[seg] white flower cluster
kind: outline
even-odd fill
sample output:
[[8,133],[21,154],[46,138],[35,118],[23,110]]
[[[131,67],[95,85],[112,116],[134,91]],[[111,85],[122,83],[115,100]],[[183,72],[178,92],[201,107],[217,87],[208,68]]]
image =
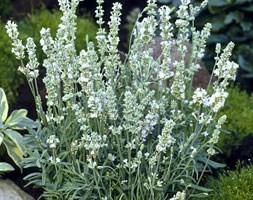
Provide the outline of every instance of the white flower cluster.
[[186,195],[185,191],[181,192],[180,191],[176,193],[173,197],[174,198],[170,198],[170,200],[185,200],[186,199]]
[[136,171],[136,167],[137,168],[141,165],[141,161],[143,157],[142,151],[141,150],[137,152],[136,157],[132,158],[134,159],[128,160],[130,159],[125,159],[124,158],[122,167],[127,169],[131,169],[132,172],[135,172]]
[[[234,81],[236,76],[236,70],[238,69],[239,65],[233,62],[229,61],[230,55],[231,57],[233,46],[234,48],[234,43],[230,42],[224,50],[220,57],[216,56],[217,63],[213,72],[213,73],[217,78],[218,79],[214,84],[214,91],[211,96],[208,96],[206,90],[197,88],[194,93],[193,96],[193,101],[191,102],[201,105],[201,104],[207,106],[211,107],[212,111],[216,113],[224,106],[225,100],[227,98],[228,94],[225,90],[230,80]],[[219,54],[221,50],[220,44],[219,43],[216,47],[216,53]]]
[[166,120],[164,127],[162,130],[161,136],[160,134],[158,137],[158,145],[157,143],[156,148],[157,152],[161,153],[161,152],[165,153],[167,149],[173,145],[176,141],[175,138],[174,138],[171,136],[172,132],[173,129],[176,124],[175,123],[173,120]]
[[172,11],[169,7],[165,6],[161,6],[158,11],[160,15],[161,19],[160,28],[161,32],[160,35],[162,39],[161,45],[163,53],[163,58],[162,62],[158,67],[160,66],[160,68],[158,72],[158,75],[159,79],[164,80],[169,79],[169,78],[174,76],[174,72],[171,71],[169,74],[168,69],[169,71],[168,66],[172,65],[171,64],[172,59],[171,58],[171,53],[170,49],[171,49],[173,44],[172,40],[173,34],[173,26],[171,22],[170,23],[171,16],[170,16]]
[[120,124],[118,127],[110,126],[109,129],[110,130],[112,134],[116,136],[117,135],[121,135],[123,128]]
[[107,142],[107,136],[105,135],[101,135],[95,132],[90,133],[92,134],[83,134],[81,139],[81,143],[84,148],[90,152],[90,155],[95,156],[97,156],[96,155],[100,148],[109,146],[108,145]]
[[48,57],[48,59],[45,59],[43,65],[45,67],[47,71],[47,75],[43,80],[45,84],[47,92],[46,99],[47,97],[47,104],[50,108],[51,107],[57,103],[58,101],[58,96],[57,92],[60,85],[60,66],[58,62],[57,63],[57,58],[52,54],[56,51],[54,50],[55,42],[52,38],[51,34],[50,33],[50,29],[42,28],[40,32],[41,36],[41,40],[40,41],[42,48],[44,52]]
[[56,148],[57,144],[61,142],[60,141],[56,136],[57,135],[50,135],[48,139],[47,138],[46,142],[49,146],[49,148],[53,148],[51,149]]
[[138,36],[139,36],[141,41],[145,44],[149,44],[152,43],[153,39],[154,38],[156,29],[157,23],[154,17],[155,16],[151,16],[146,18],[141,22],[138,22],[137,25]]
[[90,117],[93,118],[100,118],[102,117],[105,110],[106,99],[106,95],[104,91],[100,90],[98,92],[94,92],[89,98],[87,102],[88,107],[90,110]]
[[[144,114],[140,112],[140,107],[137,101],[136,96],[129,91],[127,91],[125,92],[124,105],[124,109],[123,111],[124,115],[123,115],[125,120],[130,123],[132,124],[136,124],[140,120],[143,115]],[[131,132],[131,129],[130,124],[124,124],[124,129],[129,129]],[[132,131],[134,131],[133,129]]]
[[201,60],[204,56],[204,55],[207,39],[209,38],[212,26],[210,23],[206,23],[202,31],[201,32],[196,30],[194,27],[192,30],[193,36],[192,40],[194,43],[192,45],[192,52],[196,55],[193,55],[191,56],[199,60]]
[[79,141],[77,140],[75,140],[71,142],[71,152],[75,154],[79,149]]
[[190,18],[189,9],[190,0],[181,0],[181,4],[176,12],[178,17],[175,22],[176,26],[177,27],[179,28],[178,39],[183,41],[188,40],[189,30],[188,32],[187,28],[189,24],[189,20],[192,18]]
[[[118,33],[119,31],[119,27],[121,20],[120,18],[121,14],[122,5],[119,3],[114,3],[113,6],[109,23],[108,22],[109,27],[109,31],[107,41],[107,50],[108,54],[105,58],[104,62],[105,68],[104,67],[105,73],[105,77],[110,80],[113,81],[116,81],[112,78],[115,77],[115,73],[120,67],[120,57],[118,53],[118,48],[117,48],[119,41]],[[102,49],[101,52],[103,51]]]
[[48,160],[53,164],[57,164],[61,162],[61,159],[59,157],[53,158],[55,157],[50,156]]
[[42,47],[43,52],[48,56],[53,53],[54,43],[54,41],[50,33],[50,29],[49,28],[45,28],[43,27],[40,32],[41,37],[40,42],[40,43]]
[[203,0],[199,6],[194,6],[191,4],[189,5],[190,11],[190,20],[194,20],[196,15],[201,11],[201,9],[205,8],[207,6],[208,2],[208,0]]
[[214,118],[210,115],[203,113],[202,112],[199,116],[198,120],[199,124],[203,124],[206,125],[210,124],[213,119]]
[[224,106],[225,102],[226,97],[227,99],[228,94],[229,93],[225,92],[223,88],[217,88],[214,93],[213,93],[209,99],[208,104],[213,110],[215,112],[217,112]]
[[12,52],[16,57],[17,59],[22,60],[25,56],[25,49],[27,50],[29,62],[25,65],[27,66],[20,66],[19,69],[23,74],[27,76],[28,80],[30,81],[37,78],[39,76],[39,72],[38,68],[39,64],[37,60],[36,53],[36,46],[32,38],[27,38],[27,42],[26,46],[23,45],[21,40],[19,39],[18,38],[19,34],[16,23],[12,22],[13,21],[8,21],[6,25],[7,33],[12,40],[12,47],[13,45]]
[[193,104],[204,105],[208,105],[208,100],[207,91],[205,89],[201,88],[197,88],[194,92],[194,93],[192,97],[193,100],[192,101]]
[[117,98],[113,89],[111,86],[108,86],[106,90],[107,104],[107,113],[109,117],[110,120],[117,120],[118,116],[117,103]]
[[39,76],[39,72],[38,68],[39,64],[37,60],[36,53],[36,46],[32,38],[28,37],[30,38],[27,38],[27,42],[26,47],[28,55],[29,61],[26,65],[26,67],[25,68],[21,67],[20,66],[19,70],[32,80],[37,78]]
[[185,79],[184,75],[181,71],[180,73],[181,70],[178,70],[183,66],[184,66],[183,60],[181,63],[175,63],[175,68],[178,69],[175,74],[173,83],[171,87],[171,93],[176,99],[181,100],[185,99],[185,89],[186,91]]
[[[236,72],[239,67],[239,65],[233,62],[229,61],[229,59],[231,56],[232,55],[232,51],[235,45],[233,42],[230,42],[223,51],[220,56],[219,58],[217,55],[216,59],[216,63],[217,61],[213,74],[218,77],[219,85],[219,87],[221,87],[225,89],[226,86],[227,88],[228,83],[230,80],[234,81],[236,76]],[[218,44],[216,48],[216,52],[219,53],[220,51],[220,44]]]
[[18,32],[16,23],[12,22],[13,21],[8,21],[5,27],[6,27],[8,36],[12,39],[12,47],[13,45],[12,52],[16,56],[17,60],[18,58],[19,60],[24,58],[24,53],[25,47],[23,45],[21,40],[19,39],[18,38],[19,32]]
[[159,27],[161,31],[160,36],[161,34],[161,36],[164,41],[168,41],[172,38],[173,34],[172,35],[173,26],[170,21],[171,19],[171,15],[172,9],[171,9],[167,6],[161,6],[158,11],[160,15],[161,20],[160,27]]
[[101,63],[99,62],[97,54],[94,48],[94,46],[92,42],[88,43],[87,51],[83,50],[81,51],[79,56],[77,60],[78,60],[79,69],[80,73],[80,77],[78,78],[78,82],[82,87],[82,91],[86,93],[89,96],[97,90],[102,89],[104,90],[104,84],[102,78],[103,77],[100,71],[101,69]]
[[155,126],[158,122],[159,116],[158,111],[159,113],[159,105],[156,103],[158,102],[152,101],[151,106],[151,108],[149,112],[145,117],[144,123],[144,127],[143,127],[141,132],[142,134],[142,140],[145,141],[146,141],[146,136],[147,138],[148,133],[152,132],[154,130]]
[[210,140],[209,139],[209,144],[210,142],[211,146],[207,151],[208,154],[211,155],[215,155],[216,152],[214,148],[214,145],[218,143],[219,139],[220,132],[221,132],[220,130],[222,126],[225,122],[227,117],[225,116],[227,115],[224,115],[220,117],[217,124],[216,123],[215,129],[212,134],[212,136]]
[[103,19],[104,11],[102,5],[104,2],[104,0],[97,0],[97,3],[98,5],[95,12],[96,14],[97,21],[96,21],[99,27],[98,31],[96,35],[96,37],[98,45],[98,50],[100,54],[101,58],[101,60],[104,60],[105,58],[105,54],[107,50],[107,44],[108,42],[106,36],[107,35],[105,29],[101,27],[104,23]]

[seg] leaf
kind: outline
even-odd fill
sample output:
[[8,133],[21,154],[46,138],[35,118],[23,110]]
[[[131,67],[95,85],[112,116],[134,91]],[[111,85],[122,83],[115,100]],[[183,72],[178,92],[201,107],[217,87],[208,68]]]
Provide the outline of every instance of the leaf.
[[193,184],[192,183],[188,185],[190,187],[197,190],[204,192],[210,192],[214,190],[207,188]]
[[228,36],[224,34],[213,34],[208,38],[207,42],[208,40],[208,43],[216,43],[214,44],[219,43],[224,43],[222,44],[230,42],[229,41]]
[[9,108],[8,106],[8,102],[4,91],[1,87],[0,89],[0,121],[3,122],[6,120],[8,113]]
[[0,147],[2,143],[4,138],[4,136],[0,131]]
[[208,193],[200,193],[196,194],[190,194],[190,197],[195,199],[196,198],[207,198],[208,197]]
[[222,13],[228,9],[230,5],[230,4],[231,3],[226,0],[212,0],[208,2],[208,9],[211,14],[218,14]]
[[13,168],[14,167],[9,164],[5,162],[0,162],[0,172],[8,172],[16,170]]
[[220,16],[215,17],[215,19],[212,23],[214,33],[215,32],[217,32],[223,28],[224,28],[225,24],[224,26],[224,22],[225,16],[222,15]]
[[227,0],[212,0],[208,2],[209,7],[210,6],[217,7],[221,7],[226,6],[230,4]]
[[250,6],[244,6],[239,8],[240,10],[249,12],[253,12],[253,5],[248,5]]
[[242,20],[244,16],[242,12],[236,11],[232,12],[230,12],[230,13],[226,15],[224,22],[226,24],[231,24],[234,20],[237,24],[238,23]]
[[7,152],[9,156],[16,165],[22,170],[21,161],[22,163],[23,157],[23,153],[22,149],[21,149],[17,146],[16,146],[14,142],[7,137],[6,138],[3,142],[4,146],[5,145]]
[[220,163],[216,162],[206,158],[207,157],[198,157],[197,160],[202,161],[200,162],[206,163],[211,167],[215,169],[222,168],[223,168],[227,165]]
[[23,136],[19,133],[17,131],[9,129],[5,129],[7,130],[4,130],[5,135],[17,146],[23,151],[24,151],[23,140]]
[[23,109],[19,109],[21,110],[13,111],[9,117],[6,121],[6,124],[7,126],[12,128],[13,129],[17,129],[22,130],[27,128],[27,127],[31,128],[35,128],[37,127],[35,122],[32,120],[26,117],[27,113],[27,110]]
[[238,5],[243,4],[249,2],[249,0],[236,0],[234,3]]
[[15,129],[23,129],[30,128],[32,129],[37,127],[38,125],[36,122],[26,117],[24,117],[17,125],[12,128]]
[[253,78],[253,73],[248,73],[250,74],[243,74],[242,77],[250,79]]
[[15,125],[19,123],[22,119],[22,118],[26,117],[27,113],[27,110],[23,109],[19,109],[21,110],[14,110],[8,118],[5,123],[6,125],[10,126],[10,127]]
[[241,55],[239,55],[237,60],[239,65],[241,66],[239,67],[246,71],[250,73],[253,73],[253,65],[249,62]]
[[240,24],[241,28],[242,26],[243,31],[250,31],[252,27],[252,23],[250,22],[241,21]]

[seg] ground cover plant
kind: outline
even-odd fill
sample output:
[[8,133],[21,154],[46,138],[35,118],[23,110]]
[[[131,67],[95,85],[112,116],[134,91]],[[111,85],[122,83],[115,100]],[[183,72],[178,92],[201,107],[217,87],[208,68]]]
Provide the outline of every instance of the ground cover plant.
[[219,113],[219,116],[226,115],[227,117],[227,121],[222,128],[229,132],[226,134],[222,134],[218,143],[218,147],[222,150],[223,154],[228,158],[231,156],[231,152],[239,147],[242,140],[249,135],[253,133],[253,125],[252,121],[253,117],[253,95],[249,95],[244,91],[240,91],[239,88],[234,86],[229,89],[229,95],[223,108]]
[[250,165],[245,167],[241,167],[238,163],[236,171],[228,171],[221,173],[219,173],[218,178],[210,177],[206,183],[206,187],[212,188],[213,190],[212,194],[207,198],[205,199],[212,200],[222,199],[237,200],[242,200],[240,199],[251,200],[253,197],[253,192],[252,194],[253,186],[252,188],[253,174],[253,169],[252,165]]
[[[211,24],[207,23],[200,31],[194,28],[195,15],[207,4],[206,0],[199,6],[192,6],[189,0],[182,0],[177,11],[164,5],[158,9],[159,18],[156,11],[156,0],[147,0],[147,6],[139,15],[130,40],[129,51],[122,62],[118,50],[121,3],[114,3],[111,14],[108,34],[104,28],[102,0],[97,0],[98,5],[96,11],[97,23],[99,27],[96,37],[97,41],[97,48],[87,38],[87,48],[78,53],[75,46],[76,18],[75,12],[80,0],[59,0],[60,9],[63,13],[55,37],[51,36],[49,28],[42,28],[40,43],[46,56],[43,62],[46,74],[43,79],[46,89],[47,108],[43,110],[36,79],[39,75],[38,62],[36,55],[36,46],[32,38],[28,38],[25,45],[20,41],[16,23],[9,21],[6,26],[7,32],[13,42],[12,51],[21,63],[20,71],[26,76],[37,106],[38,124],[37,129],[30,129],[25,141],[27,149],[24,167],[37,167],[38,171],[25,177],[28,182],[44,189],[43,197],[47,199],[129,199],[136,200],[141,199],[160,200],[164,199],[179,200],[206,196],[209,189],[198,186],[204,174],[212,167],[217,168],[224,166],[209,159],[217,153],[216,145],[226,116],[217,117],[217,113],[224,105],[225,100],[228,95],[226,91],[229,81],[234,80],[238,65],[229,60],[234,44],[230,43],[223,49],[217,44],[213,75],[216,80],[206,88],[192,88],[192,77],[199,68],[198,61],[203,58],[206,41],[210,34]],[[158,29],[162,40],[162,55],[157,59],[153,58],[151,45],[154,41]],[[185,60],[188,50],[185,42],[192,42],[190,61],[186,66]],[[171,50],[172,46],[177,46],[177,59],[172,59]],[[178,14],[174,25],[170,21],[172,12]],[[26,54],[29,61],[26,63],[22,62]]]

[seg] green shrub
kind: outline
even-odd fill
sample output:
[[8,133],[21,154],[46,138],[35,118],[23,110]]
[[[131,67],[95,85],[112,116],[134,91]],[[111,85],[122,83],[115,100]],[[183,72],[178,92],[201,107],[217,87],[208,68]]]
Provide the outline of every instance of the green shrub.
[[13,11],[11,1],[9,0],[1,0],[0,5],[0,13],[2,18],[5,18],[6,17]]
[[230,156],[232,149],[237,148],[239,144],[240,141],[245,137],[251,133],[253,133],[253,96],[250,97],[245,91],[241,91],[236,87],[232,87],[234,88],[230,88],[229,95],[226,102],[224,107],[220,113],[220,117],[221,116],[225,114],[227,115],[227,121],[223,128],[225,130],[230,132],[230,134],[221,134],[220,137],[221,137],[218,146],[223,152],[226,156]]
[[[7,35],[6,31],[2,23],[0,23],[0,32],[1,36],[0,45],[0,86],[4,89],[9,100],[10,104],[15,103],[15,99],[17,95],[17,90],[20,84],[24,83],[24,77],[19,75],[21,74],[16,70],[20,64],[11,53],[11,42]],[[28,36],[33,37],[35,42],[37,46],[40,47],[39,41],[40,39],[40,31],[42,27],[46,27],[50,28],[53,36],[55,35],[58,25],[60,22],[61,12],[53,12],[56,14],[52,14],[50,11],[44,9],[42,10],[38,10],[32,15],[30,15],[18,22],[20,33],[20,37],[25,40]],[[89,41],[95,42],[95,35],[97,30],[97,26],[92,22],[90,18],[86,16],[78,17],[77,23],[78,29],[76,35],[77,36],[76,45],[77,51],[86,48],[86,35],[89,35]],[[43,55],[41,48],[37,48],[37,54],[38,58],[41,62]]]
[[233,171],[224,172],[219,174],[217,178],[210,178],[207,182],[206,187],[213,189],[213,192],[205,199],[210,200],[252,200],[253,198],[253,166],[247,166],[247,167]]
[[1,151],[0,156],[1,157],[0,162],[0,174],[14,170],[13,166],[6,162],[1,162],[2,158],[5,154],[10,158],[13,163],[21,169],[22,169],[21,163],[23,159],[23,156],[25,148],[22,142],[23,138],[23,136],[17,131],[20,130],[24,130],[27,128],[31,128],[35,125],[33,121],[26,117],[27,113],[27,110],[23,109],[13,111],[8,118],[8,113],[9,109],[8,102],[4,91],[1,87],[0,90],[0,147]]

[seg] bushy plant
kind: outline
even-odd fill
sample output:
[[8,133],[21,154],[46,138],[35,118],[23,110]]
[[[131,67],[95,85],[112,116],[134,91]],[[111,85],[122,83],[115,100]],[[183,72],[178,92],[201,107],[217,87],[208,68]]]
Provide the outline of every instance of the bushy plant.
[[[11,53],[11,40],[9,39],[3,24],[0,22],[0,32],[1,36],[0,47],[1,54],[0,61],[0,85],[5,91],[11,105],[16,102],[17,92],[18,87],[24,83],[24,78],[17,72],[17,68],[20,64]],[[61,13],[56,11],[53,15],[49,10],[43,9],[41,10],[37,10],[32,14],[19,21],[18,24],[20,28],[20,38],[25,39],[29,36],[33,37],[36,45],[38,46],[37,56],[40,62],[43,60],[43,53],[39,43],[40,37],[39,32],[42,27],[48,27],[52,30],[52,34],[55,36],[58,25],[60,22]],[[86,16],[78,17],[77,24],[78,29],[77,32],[76,46],[78,51],[86,47],[86,34],[89,35],[89,40],[95,42],[95,37],[97,29],[97,26],[92,22],[90,17]]]
[[225,114],[227,117],[227,121],[224,125],[224,130],[228,131],[228,134],[222,134],[219,141],[218,146],[228,158],[230,155],[232,150],[238,148],[242,139],[248,135],[253,133],[253,95],[249,96],[245,91],[240,91],[239,87],[233,87],[229,89],[229,95],[227,99],[224,107],[219,114],[221,116]]
[[210,188],[214,191],[205,199],[210,200],[216,200],[220,199],[233,200],[249,200],[253,199],[253,184],[252,186],[253,178],[253,166],[251,165],[241,169],[237,168],[238,169],[234,171],[230,171],[219,173],[218,178],[210,177],[206,184],[206,187]]
[[[17,25],[10,21],[6,24],[7,31],[13,42],[13,51],[17,59],[23,60],[27,51],[29,63],[25,63],[19,68],[26,76],[36,102],[39,126],[38,130],[31,130],[26,137],[27,157],[24,162],[25,167],[38,167],[38,172],[29,174],[26,178],[29,182],[43,188],[44,192],[43,196],[47,199],[148,199],[152,200],[197,198],[209,190],[198,186],[203,174],[211,168],[223,166],[210,160],[211,156],[217,153],[215,146],[219,138],[221,126],[226,120],[225,116],[218,118],[217,113],[223,106],[227,95],[226,88],[230,80],[235,80],[235,74],[238,67],[236,63],[229,61],[234,44],[230,42],[223,51],[219,43],[216,48],[216,61],[213,74],[216,78],[215,82],[206,89],[192,87],[192,77],[199,68],[198,62],[204,55],[206,40],[210,34],[211,24],[206,24],[202,30],[198,31],[193,27],[195,14],[208,2],[203,2],[200,7],[193,7],[188,0],[181,0],[182,4],[176,12],[178,16],[174,27],[170,20],[171,9],[166,6],[159,8],[160,25],[157,23],[155,10],[157,6],[155,1],[149,1],[147,6],[140,15],[134,27],[131,45],[125,60],[121,62],[118,48],[121,4],[115,3],[112,9],[108,33],[105,33],[103,17],[102,0],[97,0],[98,5],[96,15],[99,27],[96,37],[98,46],[96,51],[93,42],[88,42],[87,48],[78,53],[75,47],[76,17],[75,13],[79,0],[59,0],[60,9],[63,13],[60,24],[55,37],[52,37],[48,28],[42,28],[40,42],[46,57],[43,62],[46,74],[43,80],[47,91],[47,109],[43,111],[36,83],[39,72],[39,64],[35,54],[36,46],[32,38],[28,38],[24,46],[18,36]],[[150,44],[154,43],[155,31],[160,29],[162,41],[162,55],[157,59],[153,58]],[[190,40],[192,45],[190,62],[186,65],[184,61],[188,50],[185,44]],[[178,59],[172,59],[170,54],[172,46],[177,46]],[[172,28],[177,30],[177,40],[173,39]]]
[[[33,121],[26,117],[27,113],[27,111],[23,109],[13,111],[7,119],[9,107],[8,106],[8,102],[4,91],[1,87],[0,90],[0,141],[1,157],[6,153],[16,166],[18,166],[22,171],[21,161],[22,163],[24,152],[24,148],[25,148],[22,142],[23,138],[23,136],[17,131],[20,130],[24,130],[27,128],[33,128],[35,124],[34,125]],[[1,162],[0,163],[0,174],[14,170],[14,167],[10,164],[5,162]],[[0,158],[1,161],[2,161],[2,158]]]

